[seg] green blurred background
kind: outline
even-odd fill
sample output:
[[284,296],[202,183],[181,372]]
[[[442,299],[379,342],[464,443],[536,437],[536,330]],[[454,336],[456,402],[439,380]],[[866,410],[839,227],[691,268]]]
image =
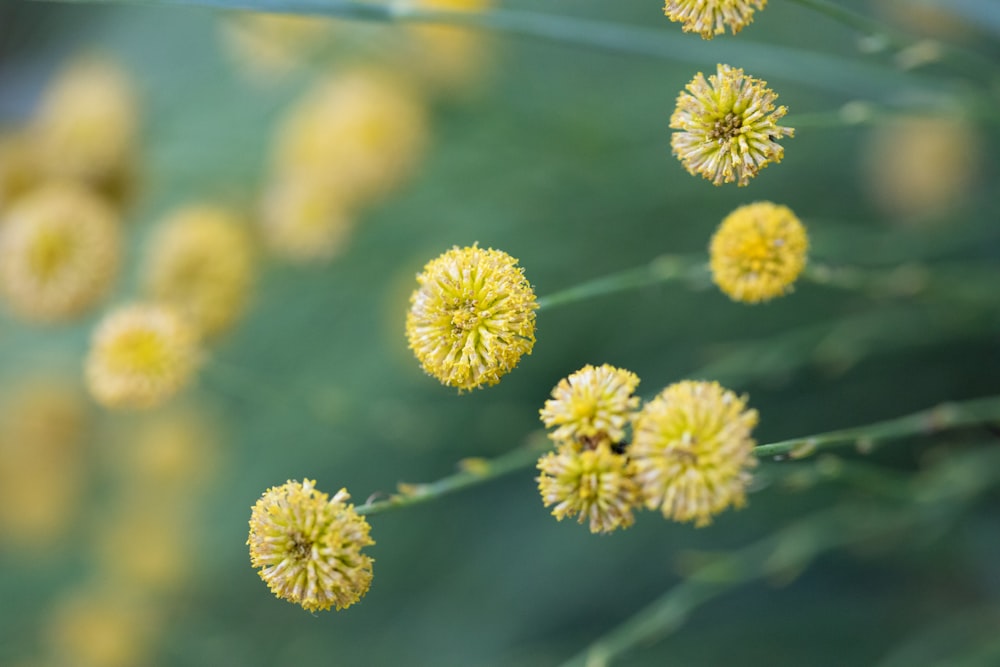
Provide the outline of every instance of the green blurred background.
[[[250,566],[245,544],[250,507],[264,488],[308,476],[330,494],[345,486],[358,503],[401,482],[429,481],[451,473],[462,457],[501,455],[539,430],[537,411],[558,379],[586,364],[611,363],[637,372],[644,397],[683,377],[714,379],[748,395],[762,417],[756,436],[763,443],[890,418],[949,401],[1000,393],[1000,214],[996,118],[964,124],[975,148],[950,157],[967,170],[941,210],[909,212],[879,191],[873,173],[901,169],[878,143],[891,123],[794,122],[863,99],[903,108],[926,103],[906,91],[911,83],[997,97],[1000,38],[985,18],[921,21],[916,2],[841,2],[915,36],[963,46],[994,67],[974,71],[936,63],[903,74],[893,49],[868,52],[856,33],[794,2],[774,0],[743,33],[705,43],[666,20],[655,0],[517,2],[502,6],[647,27],[686,53],[684,63],[496,33],[481,40],[492,61],[460,94],[430,100],[429,146],[407,183],[365,211],[342,256],[320,265],[261,264],[251,308],[235,330],[215,344],[194,388],[165,410],[196,409],[211,433],[194,467],[210,479],[181,484],[193,506],[173,528],[142,515],[123,541],[142,550],[148,532],[188,546],[180,554],[182,577],[142,601],[144,629],[126,631],[142,647],[120,663],[73,657],[67,623],[87,638],[111,630],[66,619],[66,598],[119,581],[96,545],[127,507],[129,434],[157,415],[117,415],[88,404],[78,497],[58,534],[28,545],[0,532],[0,665],[241,665],[554,665],[568,659],[682,580],[690,562],[750,544],[825,506],[882,507],[879,493],[838,483],[784,484],[789,469],[807,463],[767,462],[746,510],[725,513],[708,529],[672,524],[646,512],[629,531],[598,537],[573,522],[557,523],[540,504],[531,469],[424,505],[371,517],[376,576],[369,594],[350,610],[312,615],[271,595]],[[221,38],[232,15],[197,8],[6,2],[0,8],[0,121],[24,123],[54,72],[75,55],[96,50],[118,59],[133,77],[142,106],[140,187],[126,215],[129,252],[110,304],[131,300],[148,235],[162,215],[186,202],[221,201],[253,214],[277,121],[316,77],[344,54],[314,56],[262,85]],[[624,654],[626,665],[863,665],[1000,664],[1000,654],[981,649],[1000,634],[1000,496],[993,490],[935,531],[899,530],[874,544],[824,554],[802,571],[742,585],[691,613],[676,632]],[[454,244],[498,247],[517,257],[540,296],[664,255],[703,253],[716,224],[737,205],[767,199],[791,206],[810,229],[813,258],[831,263],[947,272],[968,298],[953,298],[948,288],[900,298],[801,283],[792,295],[761,307],[735,304],[715,290],[667,284],[540,312],[535,351],[496,387],[460,395],[424,375],[404,345],[406,300],[422,265]],[[698,70],[711,70],[717,61],[744,67],[776,89],[798,134],[786,143],[786,158],[743,188],[717,187],[687,174],[670,154],[668,121],[677,94]],[[71,325],[43,328],[4,315],[0,334],[4,391],[9,398],[40,374],[77,384],[95,314]],[[995,433],[976,428],[952,437],[913,439],[879,449],[870,460],[907,478],[945,458],[998,445]],[[364,58],[378,58],[390,28],[344,21],[330,37]],[[868,64],[903,86],[872,86],[846,68]],[[771,47],[829,54],[818,65]]]

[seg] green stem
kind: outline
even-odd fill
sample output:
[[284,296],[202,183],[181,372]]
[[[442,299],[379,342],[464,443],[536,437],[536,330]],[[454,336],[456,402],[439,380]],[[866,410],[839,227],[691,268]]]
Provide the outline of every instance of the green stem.
[[539,311],[596,297],[678,280],[687,281],[694,284],[701,284],[707,276],[706,263],[704,257],[688,257],[664,255],[655,259],[646,265],[623,271],[589,281],[538,299]]
[[[760,458],[775,457],[804,458],[819,451],[853,444],[865,452],[877,443],[914,436],[933,434],[952,429],[1000,421],[1000,395],[963,402],[948,403],[903,417],[854,428],[830,432],[758,446],[753,452]],[[400,491],[383,500],[367,503],[356,508],[360,514],[375,514],[395,509],[424,503],[532,466],[540,454],[552,447],[545,438],[539,438],[495,459],[469,459],[463,463],[461,471],[433,482],[418,484],[400,484]]]
[[531,440],[523,446],[491,460],[483,459],[466,459],[460,463],[461,471],[433,482],[417,484],[399,484],[399,491],[385,499],[367,503],[355,508],[358,513],[364,515],[378,514],[390,510],[423,503],[506,475],[529,467],[536,462],[540,454],[551,446],[544,438]]

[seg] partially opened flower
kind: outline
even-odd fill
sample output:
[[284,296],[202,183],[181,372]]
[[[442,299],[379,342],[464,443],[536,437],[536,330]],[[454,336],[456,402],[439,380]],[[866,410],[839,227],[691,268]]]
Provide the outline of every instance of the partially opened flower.
[[369,535],[370,528],[365,518],[357,513],[348,501],[350,496],[344,488],[332,497],[315,489],[315,480],[306,479],[301,483],[294,481],[267,490],[252,508],[248,542],[252,566],[260,569],[258,574],[276,596],[299,605],[309,611],[343,609],[353,604],[366,594],[371,584],[373,560],[362,552],[363,547],[375,544]]
[[718,185],[735,181],[741,186],[747,185],[750,179],[771,162],[780,162],[785,151],[777,141],[785,136],[794,136],[794,130],[776,124],[788,112],[785,106],[775,107],[776,93],[767,87],[764,81],[746,75],[741,70],[719,63],[716,74],[706,77],[699,72],[678,97],[676,109],[670,120],[670,127],[676,130],[671,139],[673,152],[692,175],[700,175]]
[[103,199],[89,190],[71,183],[56,183],[37,189],[22,197],[5,213],[0,231],[0,289],[8,305],[19,315],[29,320],[43,322],[65,321],[78,317],[106,295],[117,273],[120,251],[120,233],[118,216]]
[[146,291],[154,300],[175,307],[205,336],[219,335],[233,325],[246,308],[249,298],[254,266],[253,250],[247,222],[234,212],[216,205],[192,205],[173,212],[163,223],[150,244],[144,279]]
[[552,392],[552,398],[547,401],[539,414],[547,427],[558,427],[549,436],[558,443],[573,443],[586,446],[604,442],[616,444],[625,439],[625,431],[639,405],[639,398],[633,395],[639,383],[639,377],[628,371],[605,364],[599,367],[588,365],[560,381]]
[[582,450],[566,444],[556,452],[549,453],[539,459],[537,466],[541,473],[537,480],[544,505],[553,507],[552,513],[558,520],[575,515],[580,523],[588,520],[591,533],[605,533],[634,524],[633,507],[641,505],[638,484],[633,480],[631,467],[625,455],[614,452],[606,442],[593,449]]
[[417,278],[420,287],[411,295],[411,306],[405,325],[410,347],[426,371],[447,385],[466,390],[498,383],[501,377],[514,368],[524,354],[530,354],[534,344],[536,297],[516,259],[501,251],[474,246],[463,248],[455,247],[427,264]]
[[635,421],[633,441],[628,450],[646,507],[660,510],[665,518],[683,522],[694,521],[698,527],[709,524],[713,516],[729,507],[741,507],[745,504],[746,488],[750,480],[750,470],[757,462],[753,453],[754,443],[750,433],[758,421],[757,411],[746,408],[745,400],[714,382],[683,381],[671,385],[643,407]]
[[788,293],[806,265],[808,240],[805,228],[789,208],[769,202],[758,202],[737,208],[725,218],[711,240],[710,249],[710,266],[713,279],[720,289],[734,300],[749,303],[765,301]]
[[200,360],[199,355],[196,330],[174,310],[165,306],[140,304],[124,307],[112,312],[103,319],[94,332],[85,368],[87,383],[91,393],[99,403],[111,408],[148,408],[160,404],[178,392],[192,377]]
[[672,21],[682,23],[684,32],[697,32],[705,39],[711,39],[716,35],[723,34],[727,26],[734,35],[752,22],[755,10],[764,9],[768,0],[666,0],[664,10],[667,17]]

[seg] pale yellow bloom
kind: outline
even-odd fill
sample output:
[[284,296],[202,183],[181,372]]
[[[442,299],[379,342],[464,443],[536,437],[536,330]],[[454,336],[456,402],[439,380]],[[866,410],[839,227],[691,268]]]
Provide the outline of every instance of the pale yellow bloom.
[[252,566],[260,569],[258,574],[276,596],[299,605],[308,611],[328,610],[332,607],[343,609],[357,602],[368,591],[372,578],[372,559],[362,552],[363,547],[375,544],[369,535],[370,525],[347,502],[350,496],[344,488],[332,497],[315,489],[315,481],[306,479],[301,483],[294,481],[267,490],[252,509],[248,542]]
[[141,304],[121,308],[108,314],[95,329],[85,367],[87,383],[91,393],[99,403],[111,408],[148,408],[162,403],[179,391],[192,377],[200,361],[196,330],[175,311],[165,306]]
[[[455,92],[467,86],[481,74],[486,66],[489,54],[489,35],[471,26],[440,25],[407,25],[407,31],[413,41],[412,52],[406,51],[410,58],[408,64],[432,90],[444,92]],[[492,8],[492,0],[417,0],[416,4],[420,9],[455,12],[485,12]]]
[[4,215],[0,230],[0,289],[8,305],[19,315],[29,320],[43,322],[65,321],[81,315],[105,296],[117,274],[121,242],[118,216],[99,196],[80,186],[66,182],[47,185],[20,198]]
[[501,251],[474,246],[462,248],[455,247],[428,263],[417,278],[420,287],[411,295],[411,307],[407,315],[406,330],[409,345],[427,373],[435,377],[444,384],[464,390],[493,385],[516,366],[522,356],[531,352],[535,341],[535,311],[538,307],[534,293],[516,259]]
[[766,6],[767,0],[666,0],[664,10],[667,17],[672,21],[682,23],[684,32],[697,32],[705,39],[711,39],[716,35],[723,34],[727,26],[734,35],[752,22],[755,10],[761,10]]
[[743,70],[719,63],[716,74],[707,78],[699,72],[678,97],[676,109],[670,120],[670,127],[676,130],[671,139],[673,152],[692,175],[700,175],[718,185],[735,181],[742,186],[770,163],[782,161],[784,149],[777,141],[785,136],[794,136],[794,129],[775,124],[788,112],[785,106],[774,107],[778,95],[766,86],[766,82],[744,75]]
[[281,177],[323,179],[356,202],[366,202],[397,187],[412,170],[423,151],[427,136],[427,114],[422,100],[401,80],[387,71],[371,69],[355,69],[341,72],[318,83],[291,111],[281,126],[275,149],[274,172]]
[[131,168],[139,121],[138,101],[130,78],[118,63],[108,59],[90,56],[74,60],[55,78],[44,95],[33,124],[41,162],[49,175],[85,180],[99,187],[121,178],[121,171]]
[[758,202],[737,208],[725,218],[711,240],[710,249],[710,264],[713,280],[721,290],[734,300],[749,303],[765,301],[788,293],[806,265],[809,244],[805,228],[789,208],[769,202]]
[[236,213],[223,207],[208,205],[192,205],[175,211],[165,219],[150,244],[145,265],[144,283],[146,292],[151,299],[171,306],[181,313],[206,337],[216,336],[230,328],[246,309],[255,267],[248,222]]
[[713,382],[684,381],[671,385],[643,407],[635,421],[633,441],[628,450],[646,507],[660,510],[665,518],[683,522],[694,521],[698,527],[710,524],[712,516],[730,507],[742,507],[746,501],[746,488],[751,478],[749,470],[757,464],[753,451],[755,443],[750,434],[758,420],[757,411],[746,408],[745,399]]
[[260,219],[263,242],[272,253],[285,260],[302,263],[327,261],[341,254],[347,245],[356,222],[355,213],[348,207],[352,197],[324,179],[301,174],[296,177],[280,177],[266,186]]
[[47,623],[46,648],[57,665],[71,665],[75,667],[132,667],[150,663],[151,645],[159,630],[159,621],[151,607],[121,589],[91,587],[60,597]]
[[594,449],[581,450],[571,444],[560,447],[558,451],[544,455],[539,460],[537,466],[541,473],[537,480],[544,505],[553,507],[552,513],[559,521],[568,516],[576,516],[579,522],[588,521],[591,533],[607,533],[634,524],[633,507],[640,505],[639,489],[633,478],[633,474],[626,455],[615,453],[607,443],[601,443]]
[[552,391],[552,398],[547,400],[539,415],[547,428],[558,427],[549,436],[558,443],[573,443],[578,446],[591,446],[603,442],[615,444],[625,440],[625,428],[629,425],[639,405],[640,398],[633,395],[640,379],[635,374],[607,364],[598,367],[588,365],[560,381]]
[[155,498],[144,492],[141,498],[128,498],[116,511],[103,513],[97,532],[93,535],[96,563],[104,575],[130,590],[139,590],[153,594],[177,593],[185,584],[194,568],[191,539],[191,519],[185,515],[186,507],[178,507],[175,497]]

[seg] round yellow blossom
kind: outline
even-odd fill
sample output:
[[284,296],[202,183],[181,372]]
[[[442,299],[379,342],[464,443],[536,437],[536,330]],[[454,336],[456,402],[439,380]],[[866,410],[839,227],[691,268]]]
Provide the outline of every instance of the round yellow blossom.
[[670,128],[677,130],[671,137],[672,150],[690,174],[700,175],[718,185],[735,181],[741,186],[747,185],[750,179],[771,162],[780,162],[785,151],[777,141],[785,136],[794,136],[794,129],[775,124],[788,112],[786,106],[775,107],[776,93],[767,87],[764,81],[744,75],[743,70],[719,63],[716,75],[705,76],[699,72],[678,97],[676,109],[670,120]]
[[151,663],[150,654],[160,627],[161,619],[149,603],[127,593],[121,588],[113,588],[107,585],[97,586],[92,584],[87,588],[75,591],[58,599],[47,624],[45,649],[52,653],[50,664],[80,667],[129,667]]
[[260,219],[263,240],[268,249],[280,258],[301,263],[327,261],[339,255],[346,247],[356,222],[355,214],[348,208],[350,197],[322,179],[301,176],[280,178],[268,186],[265,192]]
[[11,308],[19,315],[32,321],[47,322],[67,321],[85,312],[106,294],[117,274],[121,242],[118,216],[100,197],[75,184],[56,183],[35,190],[19,199],[5,214],[0,233],[0,290]]
[[372,578],[372,559],[361,552],[364,547],[375,544],[369,535],[370,527],[365,518],[357,514],[352,505],[346,502],[350,497],[345,488],[332,497],[316,490],[314,480],[305,479],[302,483],[291,481],[266,491],[252,509],[248,542],[252,566],[260,569],[258,574],[276,596],[300,605],[308,611],[343,609],[357,602],[368,591]]
[[46,92],[36,115],[33,130],[37,138],[40,159],[46,172],[51,175],[84,180],[100,187],[121,178],[121,174],[132,162],[138,126],[138,104],[131,79],[117,62],[101,57],[91,56],[74,60],[55,79]]
[[537,480],[545,507],[554,506],[552,513],[559,521],[568,516],[577,516],[579,523],[588,520],[591,533],[607,533],[634,524],[633,507],[641,505],[639,491],[626,455],[613,452],[608,443],[600,443],[596,448],[581,450],[568,444],[539,458],[537,466],[541,473]]
[[524,354],[530,354],[534,344],[536,297],[516,259],[501,251],[474,246],[462,248],[455,247],[428,263],[417,277],[419,287],[411,296],[406,328],[409,345],[427,373],[449,386],[465,390],[497,384],[501,377],[513,369]]
[[724,33],[727,25],[734,35],[752,22],[755,10],[763,10],[768,0],[665,0],[664,13],[671,21],[683,23],[683,31],[688,32],[697,32],[706,40]]
[[671,385],[644,406],[635,420],[633,441],[628,450],[646,507],[661,510],[665,518],[683,522],[694,521],[698,527],[710,524],[712,516],[731,506],[739,508],[745,504],[745,490],[750,480],[749,469],[757,464],[753,451],[755,443],[750,434],[758,420],[757,411],[746,408],[745,399],[713,382],[682,381]]
[[187,318],[206,337],[218,335],[229,328],[244,311],[248,302],[254,267],[253,250],[247,222],[238,215],[222,207],[209,205],[193,205],[174,212],[163,222],[158,234],[152,240],[146,263],[144,280],[146,292],[153,300],[170,305]]
[[734,300],[749,303],[766,301],[789,292],[806,265],[809,244],[805,228],[789,208],[768,202],[757,202],[737,208],[725,218],[711,240],[710,249],[710,267],[714,281],[720,289]]
[[160,404],[175,394],[190,380],[200,360],[196,332],[187,321],[167,306],[141,304],[121,308],[107,315],[95,329],[85,367],[87,383],[91,393],[99,403],[111,408],[148,408]]
[[[437,92],[456,92],[473,81],[487,64],[489,35],[470,26],[438,25],[407,26],[407,31],[413,42],[413,48],[406,51],[409,66],[414,68],[421,81]],[[415,5],[423,10],[457,12],[484,12],[489,10],[493,4],[492,0],[417,0]]]
[[617,444],[625,440],[625,428],[630,424],[641,399],[633,395],[639,383],[638,375],[605,363],[599,367],[589,365],[561,380],[552,392],[552,398],[547,400],[539,415],[547,428],[558,427],[549,436],[558,443],[573,443],[587,447],[603,442]]
[[276,173],[297,178],[303,175],[314,178],[324,178],[328,184],[334,184],[355,201],[365,201],[389,191],[403,180],[414,166],[426,143],[427,115],[423,102],[405,83],[388,72],[371,69],[355,69],[319,82],[292,111],[283,124],[278,136],[274,164]]

